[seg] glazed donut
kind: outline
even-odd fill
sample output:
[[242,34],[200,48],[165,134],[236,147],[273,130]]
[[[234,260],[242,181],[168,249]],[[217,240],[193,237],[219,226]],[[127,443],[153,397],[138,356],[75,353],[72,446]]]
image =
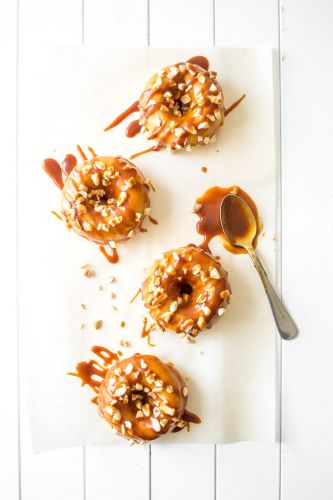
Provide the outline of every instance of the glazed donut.
[[222,315],[230,299],[231,290],[226,273],[219,262],[214,259],[211,254],[199,247],[189,246],[169,251],[163,255],[162,259],[155,262],[149,271],[141,289],[142,297],[145,307],[149,309],[150,315],[160,328],[171,330],[177,333],[187,334],[194,337],[201,331],[209,328],[215,318]]
[[[173,431],[180,430],[187,425],[188,420],[183,420],[186,416],[186,406],[188,394],[188,390],[183,379],[176,369],[169,363],[165,363],[155,356],[135,354],[134,356],[116,362],[109,369],[101,385],[97,398],[99,413],[113,429],[117,433],[128,439],[136,441],[148,441],[153,440],[164,434]],[[197,418],[196,423],[201,420]]]
[[[186,62],[178,63],[161,69],[149,79],[138,101],[134,103],[123,113],[114,120],[105,130],[109,130],[117,125],[132,113],[139,111],[139,119],[132,122],[126,129],[126,136],[131,137],[139,133],[145,133],[147,138],[155,142],[154,150],[165,149],[170,150],[185,149],[190,150],[194,146],[216,141],[215,133],[223,123],[225,111],[222,89],[216,78],[217,72],[208,70],[209,65],[208,60],[202,56],[196,56]],[[137,153],[134,157],[142,153]]]
[[164,148],[173,150],[177,149],[190,148],[199,144],[206,144],[215,140],[215,134],[217,130],[223,123],[224,101],[221,87],[216,79],[216,71],[207,71],[197,65],[188,63],[180,63],[164,68],[153,75],[147,83],[139,100],[139,105],[141,133],[145,132],[148,139],[155,140],[157,149]]
[[100,245],[105,245],[111,242],[116,242],[133,237],[140,228],[145,216],[149,211],[149,198],[148,194],[149,188],[141,172],[129,161],[119,156],[115,157],[109,156],[96,156],[74,167],[66,178],[62,191],[62,212],[69,227],[73,229],[79,235]]

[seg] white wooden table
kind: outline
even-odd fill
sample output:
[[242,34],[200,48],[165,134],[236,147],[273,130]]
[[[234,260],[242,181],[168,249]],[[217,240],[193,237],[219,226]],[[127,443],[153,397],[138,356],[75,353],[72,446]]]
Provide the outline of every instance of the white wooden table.
[[[0,498],[4,500],[102,500],[106,499],[245,500],[331,500],[333,496],[333,414],[332,393],[333,371],[333,333],[331,317],[333,284],[331,251],[333,240],[333,149],[332,145],[333,117],[332,95],[333,83],[333,2],[329,0],[205,0],[24,0],[12,1],[0,0],[0,52],[1,58],[0,121],[3,187],[1,195],[2,236],[1,315],[0,482]],[[161,46],[272,46],[279,56],[280,70],[276,76],[276,84],[281,90],[281,124],[277,140],[281,139],[281,166],[279,180],[282,210],[278,279],[284,299],[297,321],[300,331],[299,339],[282,345],[280,361],[281,389],[279,397],[281,442],[274,445],[243,443],[228,445],[163,446],[123,449],[91,447],[62,450],[37,456],[32,451],[25,407],[25,387],[23,363],[20,348],[19,318],[16,314],[17,298],[15,203],[16,164],[20,160],[20,136],[28,131],[20,129],[19,116],[21,103],[19,98],[20,66],[27,50],[34,44],[60,43],[71,44]],[[313,228],[325,239],[325,244],[315,243]]]

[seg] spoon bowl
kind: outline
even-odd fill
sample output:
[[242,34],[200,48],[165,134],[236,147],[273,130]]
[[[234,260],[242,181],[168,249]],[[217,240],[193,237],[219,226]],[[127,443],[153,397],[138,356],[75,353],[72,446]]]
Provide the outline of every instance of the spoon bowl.
[[253,247],[253,243],[258,231],[256,219],[250,207],[240,196],[233,194],[228,194],[222,201],[220,209],[220,220],[222,228],[226,237],[232,245],[244,248],[248,252],[259,275],[263,285],[270,304],[271,308],[279,334],[285,340],[290,340],[296,337],[298,332],[297,327],[295,323],[283,304],[273,287],[261,262]]
[[255,217],[250,207],[240,196],[233,194],[229,194],[223,198],[221,206],[221,225],[226,236],[232,245],[245,248],[253,246],[253,242],[257,234],[258,229]]

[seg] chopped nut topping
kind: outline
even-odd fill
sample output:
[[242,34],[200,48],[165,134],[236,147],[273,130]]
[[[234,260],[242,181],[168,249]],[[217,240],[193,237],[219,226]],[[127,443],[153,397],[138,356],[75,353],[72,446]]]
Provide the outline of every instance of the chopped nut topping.
[[100,182],[100,178],[98,173],[93,173],[91,176],[91,178],[95,186],[99,186]]
[[148,365],[147,364],[144,360],[145,359],[141,359],[140,363],[142,368],[144,369],[147,368]]
[[201,270],[201,265],[199,264],[197,264],[193,266],[192,273],[195,275],[199,274]]
[[170,385],[169,384],[166,388],[166,391],[171,394],[172,393],[174,392],[174,388]]
[[221,277],[217,269],[213,267],[210,270],[210,277],[214,279],[220,279]]
[[116,397],[120,397],[124,395],[125,395],[127,389],[125,384],[123,384],[114,392],[114,396]]
[[218,316],[222,316],[224,314],[225,310],[225,308],[219,308],[218,311]]
[[200,124],[199,122],[198,129],[208,129],[209,127],[209,126],[208,122],[201,122]]
[[205,306],[202,309],[203,312],[205,316],[209,316],[211,313],[211,309],[209,307]]
[[132,427],[132,423],[129,421],[124,421],[124,424],[127,429],[131,429]]
[[150,405],[148,404],[146,404],[142,406],[142,411],[144,415],[144,416],[149,417],[150,415]]
[[206,327],[206,323],[203,317],[201,316],[200,316],[197,322],[198,326],[201,330],[205,328]]
[[136,418],[142,418],[144,415],[142,411],[140,410],[139,409],[136,413]]
[[160,422],[155,418],[152,418],[151,421],[153,428],[156,432],[160,432],[161,428]]
[[161,412],[167,415],[173,416],[175,413],[175,408],[170,407],[165,405],[164,405],[160,406],[160,408]]
[[179,127],[177,127],[176,129],[175,127],[174,133],[176,136],[177,137],[182,137],[180,136],[184,135],[185,131],[183,128]]
[[133,372],[133,368],[134,368],[132,363],[128,363],[127,368],[126,366],[125,372],[128,376],[129,375]]
[[91,230],[93,229],[91,224],[85,221],[83,223],[83,227],[84,231],[89,232],[93,231]]
[[85,277],[91,278],[96,276],[96,274],[94,270],[90,268],[86,268],[88,269],[85,269],[84,274]]
[[128,196],[126,192],[124,191],[122,191],[119,196],[117,201],[117,205],[120,206],[126,201]]
[[103,321],[102,320],[98,320],[96,321],[95,321],[93,325],[95,326],[93,327],[97,330],[101,329],[102,325],[103,325]]
[[188,395],[188,388],[185,386],[184,385],[182,392],[184,397],[187,397]]

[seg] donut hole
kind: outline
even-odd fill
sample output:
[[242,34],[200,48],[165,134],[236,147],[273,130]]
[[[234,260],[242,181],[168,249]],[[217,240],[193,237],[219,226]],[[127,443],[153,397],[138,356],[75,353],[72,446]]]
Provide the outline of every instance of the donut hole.
[[187,282],[185,282],[180,285],[180,289],[179,292],[181,296],[184,295],[191,295],[193,291],[193,288],[191,284]]

